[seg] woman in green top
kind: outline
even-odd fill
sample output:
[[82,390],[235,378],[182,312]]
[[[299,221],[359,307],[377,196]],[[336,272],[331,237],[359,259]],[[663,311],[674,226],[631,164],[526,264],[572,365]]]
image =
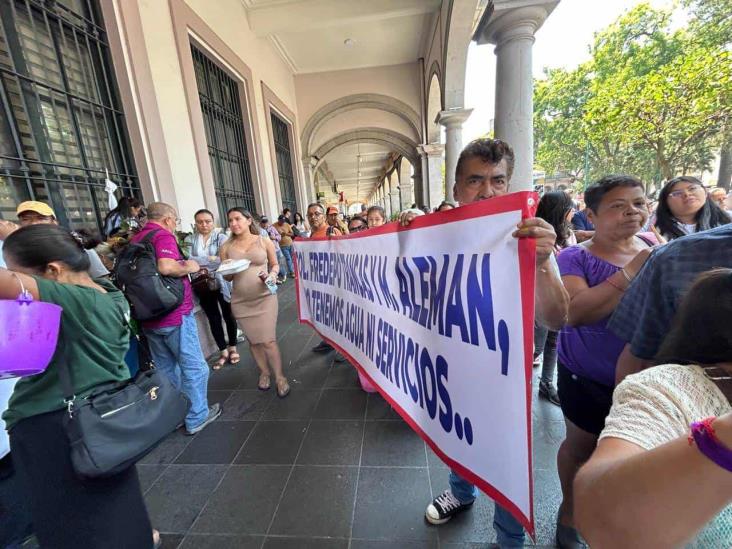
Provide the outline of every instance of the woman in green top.
[[128,325],[129,309],[123,294],[107,281],[93,281],[88,274],[89,259],[82,245],[66,229],[53,225],[35,225],[18,229],[6,239],[3,250],[5,262],[10,270],[0,269],[0,299],[15,299],[21,291],[21,283],[34,299],[59,305],[63,308],[57,350],[45,372],[19,380],[3,417],[8,426],[13,462],[27,492],[24,496],[30,503],[36,535],[42,547],[65,548],[142,548],[154,546],[153,534],[135,468],[105,479],[79,480],[71,466],[69,442],[63,427],[65,402],[58,375],[58,363],[69,359],[75,395],[83,397],[101,383],[127,380],[130,374],[123,361],[129,339]]

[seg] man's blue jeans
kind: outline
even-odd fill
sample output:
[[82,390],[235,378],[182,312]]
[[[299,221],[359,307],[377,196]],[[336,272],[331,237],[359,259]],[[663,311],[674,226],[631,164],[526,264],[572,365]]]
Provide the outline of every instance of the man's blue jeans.
[[[523,547],[525,538],[523,526],[506,510],[497,503],[495,503],[494,520],[493,524],[497,535],[497,543],[502,549],[506,548]],[[478,494],[476,487],[461,477],[456,472],[451,471],[449,477],[450,488],[454,496],[462,503],[469,503],[475,500]]]
[[288,270],[288,274],[294,274],[294,267],[292,257],[292,248],[289,246],[281,246],[281,251],[286,261],[287,268]]
[[209,375],[209,369],[201,350],[196,321],[193,313],[183,316],[182,324],[178,326],[145,330],[151,353],[157,369],[167,376],[170,381],[190,399],[191,406],[185,420],[186,428],[190,430],[198,426],[208,418],[207,384]]

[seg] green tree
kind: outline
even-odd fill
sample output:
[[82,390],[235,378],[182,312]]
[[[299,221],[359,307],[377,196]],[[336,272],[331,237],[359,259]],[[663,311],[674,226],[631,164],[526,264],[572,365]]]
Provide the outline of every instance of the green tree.
[[693,30],[670,31],[670,13],[640,3],[595,37],[591,60],[572,71],[555,70],[547,72],[547,79],[537,82],[535,94],[535,137],[537,145],[537,164],[548,171],[564,171],[577,174],[582,169],[586,152],[590,155],[591,178],[610,172],[631,172],[649,182],[661,176],[668,179],[678,172],[707,170],[713,158],[712,151],[719,150],[725,129],[732,118],[732,59],[726,48],[710,40],[698,40]]

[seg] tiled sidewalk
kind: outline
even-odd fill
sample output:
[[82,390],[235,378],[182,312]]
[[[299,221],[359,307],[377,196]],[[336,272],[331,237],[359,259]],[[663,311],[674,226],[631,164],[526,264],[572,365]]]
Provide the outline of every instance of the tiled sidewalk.
[[[242,349],[242,363],[210,374],[209,400],[224,403],[223,417],[194,438],[175,433],[137,466],[153,523],[163,534],[164,548],[265,548],[384,549],[488,547],[495,540],[492,525],[492,502],[482,495],[472,510],[440,527],[428,526],[422,515],[433,495],[447,488],[447,469],[379,396],[361,391],[355,370],[347,363],[333,363],[334,353],[319,356],[309,350],[319,339],[310,328],[297,324],[293,283],[281,287],[278,335],[292,394],[282,401],[272,391],[256,391],[258,374],[246,347]],[[540,546],[552,546],[553,524],[560,496],[554,456],[564,432],[559,407],[534,399],[535,510],[537,517],[537,540]]]

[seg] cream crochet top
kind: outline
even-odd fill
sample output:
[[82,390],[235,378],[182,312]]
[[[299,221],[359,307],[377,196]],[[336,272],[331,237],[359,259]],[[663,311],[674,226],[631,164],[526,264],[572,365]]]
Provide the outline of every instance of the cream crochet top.
[[[712,416],[719,416],[732,411],[732,406],[716,384],[705,376],[702,367],[670,364],[650,368],[626,378],[616,389],[613,396],[613,405],[600,438],[612,437],[622,439],[649,450],[678,438],[688,435],[690,422]],[[732,548],[732,506],[729,506],[707,525],[689,547],[710,548]]]

